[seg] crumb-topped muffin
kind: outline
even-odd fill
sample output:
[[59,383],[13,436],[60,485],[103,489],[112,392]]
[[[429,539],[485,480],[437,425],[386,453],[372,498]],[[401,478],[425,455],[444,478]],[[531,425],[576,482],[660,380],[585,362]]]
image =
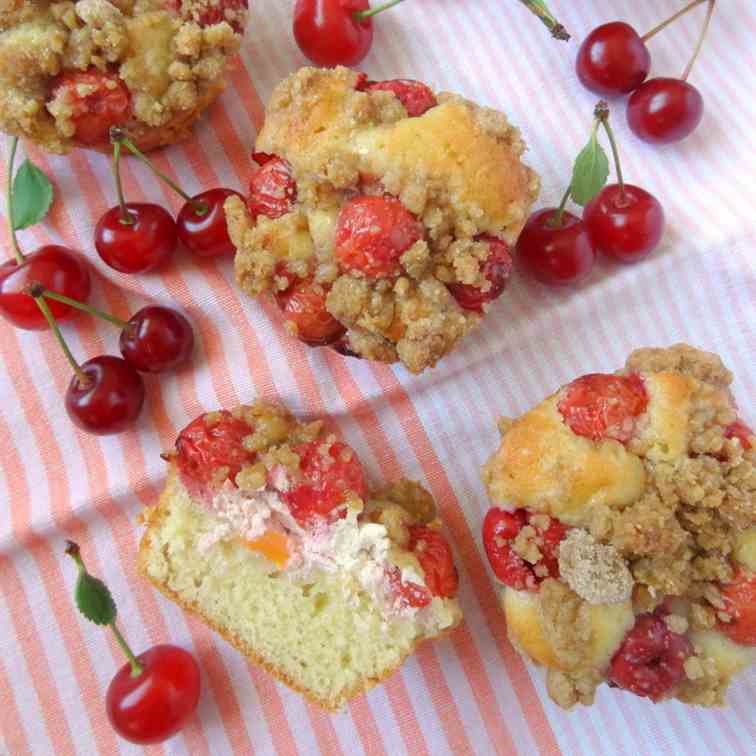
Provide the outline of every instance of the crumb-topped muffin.
[[0,7],[0,130],[32,140],[51,152],[65,152],[73,146],[107,149],[110,126],[122,126],[142,149],[149,150],[186,138],[191,125],[224,88],[224,79],[230,56],[237,52],[246,23],[248,0],[5,0]]
[[503,582],[502,603],[512,644],[532,660],[547,667],[548,694],[562,707],[592,703],[596,687],[602,682],[657,701],[670,698],[705,706],[722,705],[731,677],[756,659],[756,436],[739,418],[730,387],[732,376],[717,356],[682,344],[664,349],[640,349],[631,354],[623,370],[614,375],[592,374],[577,379],[516,420],[502,420],[502,444],[484,468],[484,479],[495,506],[488,511],[483,525],[483,543],[496,578]]
[[159,504],[144,515],[147,528],[140,549],[140,570],[163,592],[205,620],[245,654],[315,702],[333,711],[392,673],[421,641],[450,630],[462,619],[457,599],[458,575],[431,496],[418,484],[406,480],[370,490],[355,451],[324,429],[322,421],[300,423],[282,407],[260,401],[253,405],[203,414],[182,431],[171,454],[169,479]]
[[345,68],[326,70],[303,68],[280,83],[272,94],[253,157],[259,165],[251,177],[248,201],[232,198],[225,203],[230,234],[237,248],[236,275],[241,288],[251,296],[273,293],[291,333],[310,345],[332,345],[343,353],[385,362],[399,361],[416,374],[434,365],[480,320],[486,308],[502,293],[512,269],[512,249],[538,191],[538,177],[519,160],[525,148],[518,132],[501,113],[480,107],[453,94],[432,92],[425,84],[411,80],[369,81],[365,75]]

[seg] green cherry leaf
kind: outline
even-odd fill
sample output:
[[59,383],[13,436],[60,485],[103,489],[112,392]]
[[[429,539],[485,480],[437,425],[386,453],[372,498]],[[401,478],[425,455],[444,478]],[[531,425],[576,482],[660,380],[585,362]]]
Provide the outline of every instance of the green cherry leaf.
[[77,580],[75,591],[75,599],[78,610],[89,620],[98,625],[109,625],[115,620],[117,612],[115,603],[109,590],[103,582],[85,571],[81,571]]
[[46,215],[53,201],[53,188],[51,182],[43,171],[27,159],[20,167],[14,178],[11,197],[13,225],[13,230],[21,230],[40,222]]
[[571,197],[579,206],[585,206],[601,189],[605,185],[609,172],[609,163],[608,158],[603,148],[598,141],[595,126],[590,140],[577,156],[574,164],[571,185]]

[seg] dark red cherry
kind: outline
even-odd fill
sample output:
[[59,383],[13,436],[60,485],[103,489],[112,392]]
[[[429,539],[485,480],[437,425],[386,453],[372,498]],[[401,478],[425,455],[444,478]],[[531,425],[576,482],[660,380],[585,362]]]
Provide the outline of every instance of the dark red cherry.
[[161,206],[150,203],[127,203],[126,207],[132,220],[128,222],[124,221],[121,206],[116,206],[108,210],[99,221],[95,229],[95,246],[100,256],[107,265],[123,273],[142,273],[152,270],[166,261],[174,253],[178,240],[177,228],[173,217]]
[[648,75],[651,64],[650,54],[645,44],[634,28],[627,23],[615,21],[600,26],[591,31],[581,45],[576,60],[576,72],[582,84],[591,91],[603,97],[611,97],[629,93],[641,85]]
[[[196,195],[181,208],[176,221],[180,240],[193,256],[200,258],[213,258],[234,254],[235,248],[229,237],[224,209],[225,200],[233,195],[244,199],[240,193],[226,188],[215,188]],[[203,213],[197,209],[201,206],[207,209]]]
[[668,78],[654,78],[645,82],[629,98],[627,106],[627,121],[632,131],[644,141],[654,144],[665,144],[680,141],[692,133],[701,121],[704,109],[703,99],[698,89],[682,79]]
[[664,212],[658,200],[648,192],[634,185],[624,184],[624,192],[618,184],[606,185],[586,206],[583,213],[583,220],[596,251],[621,262],[635,262],[645,257],[656,248],[661,238],[664,227]]
[[131,317],[126,328],[120,333],[120,350],[127,362],[139,371],[156,373],[175,368],[187,361],[191,357],[194,341],[193,332],[189,321],[180,313],[170,308],[155,305],[142,308]]
[[77,375],[73,376],[66,393],[65,402],[68,415],[77,426],[93,434],[106,435],[121,432],[134,422],[140,414],[145,396],[145,388],[141,376],[125,359],[109,355],[104,355],[93,358],[82,365],[81,370],[88,380],[84,381]]
[[[83,257],[65,247],[57,245],[46,245],[28,255],[22,265],[11,259],[0,265],[0,315],[17,327],[29,330],[43,330],[50,327],[35,301],[26,291],[31,284],[38,283],[48,289],[80,301],[86,301],[90,295],[91,285],[89,269]],[[58,320],[69,318],[78,311],[65,304],[50,300],[47,305]]]
[[572,213],[564,211],[562,215],[561,224],[557,226],[553,224],[558,208],[551,207],[542,209],[532,214],[526,223],[517,242],[515,257],[526,271],[540,282],[555,286],[572,285],[584,279],[591,272],[595,259],[595,250],[583,221]]

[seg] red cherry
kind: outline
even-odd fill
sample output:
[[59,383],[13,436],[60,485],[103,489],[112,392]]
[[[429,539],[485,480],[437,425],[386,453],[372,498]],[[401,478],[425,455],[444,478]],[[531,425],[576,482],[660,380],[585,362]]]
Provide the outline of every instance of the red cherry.
[[335,255],[342,270],[355,272],[371,278],[392,277],[401,271],[400,258],[414,243],[423,238],[424,233],[423,226],[398,199],[387,195],[382,197],[363,195],[352,198],[341,207],[337,220],[334,247]]
[[294,518],[302,524],[313,524],[319,519],[330,516],[346,502],[350,492],[363,499],[366,495],[367,491],[363,468],[356,454],[347,444],[338,441],[328,444],[321,439],[298,445],[293,451],[300,457],[299,470],[300,480],[292,484],[290,488],[282,493],[282,497],[287,503]]
[[200,415],[181,431],[176,442],[176,463],[184,484],[192,493],[199,494],[210,484],[220,485],[225,479],[233,482],[242,467],[254,461],[256,453],[245,448],[244,439],[255,431],[244,419],[237,417],[227,410],[221,410]]
[[432,595],[448,598],[453,597],[457,593],[459,582],[458,572],[454,563],[452,553],[448,543],[442,533],[426,526],[415,525],[409,527],[410,540],[407,548],[414,553],[423,569],[426,586]]
[[[544,531],[532,522],[534,515],[521,508],[512,512],[493,507],[487,513],[483,523],[482,538],[487,557],[496,577],[506,585],[516,590],[537,591],[542,581],[547,577],[559,578],[558,547],[565,536],[567,531],[564,525],[554,518],[550,518],[549,525]],[[536,538],[542,558],[535,565],[527,562],[513,550],[512,543],[527,524],[534,528]]]
[[528,273],[541,282],[553,286],[558,286],[575,284],[583,280],[589,275],[595,260],[595,250],[584,224],[581,219],[567,211],[563,212],[561,226],[553,226],[552,222],[558,209],[552,207],[542,209],[532,214],[524,226],[516,245],[516,256]]
[[[48,289],[80,301],[86,301],[90,295],[91,285],[89,269],[84,259],[76,253],[64,247],[56,245],[46,245],[28,255],[22,265],[11,259],[0,265],[0,314],[17,327],[29,330],[43,330],[50,327],[35,301],[26,291],[29,285],[38,283]],[[58,321],[69,318],[78,311],[70,306],[48,299],[48,306]]]
[[345,327],[326,309],[327,288],[311,279],[296,282],[286,290],[276,294],[276,302],[283,313],[285,321],[301,341],[313,347],[328,345],[338,341],[346,332]]
[[756,646],[756,574],[737,566],[732,582],[720,586],[720,592],[725,605],[725,610],[732,618],[730,622],[719,622],[719,629],[732,640],[742,645]]
[[251,174],[249,196],[247,202],[250,213],[255,217],[262,214],[272,219],[278,218],[290,212],[297,196],[297,186],[289,162],[277,156],[271,156],[264,153],[256,153],[252,156],[260,166]]
[[634,626],[629,632],[611,662],[609,673],[610,684],[654,701],[658,701],[685,677],[684,662],[692,653],[692,645],[685,636],[672,632],[661,615],[655,613],[638,615]]
[[752,429],[741,420],[737,420],[726,428],[724,429],[724,438],[737,438],[744,449],[748,450],[752,448],[751,440],[755,435]]
[[129,91],[124,82],[114,73],[101,71],[93,66],[85,71],[67,71],[54,78],[51,87],[51,99],[58,98],[65,89],[66,106],[71,108],[72,113],[70,117],[74,127],[74,141],[86,146],[108,144],[110,127],[125,124],[131,116],[131,99]]
[[[176,221],[179,239],[192,255],[199,258],[213,258],[234,254],[235,248],[229,237],[224,209],[225,200],[233,195],[243,199],[241,194],[233,190],[221,188],[216,188],[201,193],[193,197],[191,201],[185,203],[178,214]],[[203,213],[198,212],[199,202],[207,209]]]
[[170,214],[159,205],[148,203],[126,203],[132,222],[124,222],[121,207],[117,206],[110,209],[101,217],[95,229],[95,246],[102,260],[111,267],[123,273],[142,273],[152,270],[166,261],[173,253],[177,245],[178,239],[176,224]]
[[624,190],[617,184],[611,184],[604,187],[585,207],[583,213],[583,220],[596,251],[621,262],[635,262],[645,257],[655,249],[661,238],[664,227],[664,213],[661,205],[655,197],[643,189],[629,184],[624,184]]
[[156,306],[146,306],[131,317],[126,328],[121,332],[119,345],[122,355],[127,362],[139,371],[156,373],[175,368],[188,360],[192,352],[194,341],[193,331],[187,319],[177,311],[166,307]]
[[630,93],[642,84],[648,74],[651,64],[650,54],[644,42],[632,26],[623,22],[611,22],[593,29],[580,46],[576,61],[576,72],[583,86],[600,96],[609,97]]
[[294,7],[293,24],[294,37],[300,49],[310,60],[318,65],[328,67],[340,65],[353,66],[357,64],[367,55],[373,40],[373,28],[372,17],[361,21],[354,16],[356,12],[370,9],[369,0],[297,0]]
[[482,312],[484,305],[498,298],[506,287],[512,270],[512,258],[507,243],[489,235],[484,234],[476,237],[476,241],[484,241],[488,243],[490,250],[489,255],[482,265],[482,273],[490,284],[490,288],[485,290],[469,284],[456,283],[448,284],[449,291],[461,307],[468,310]]
[[76,374],[72,379],[67,389],[65,402],[68,414],[75,424],[84,430],[99,435],[115,434],[124,430],[136,420],[140,413],[144,402],[145,392],[144,384],[140,375],[130,364],[121,358],[109,355],[104,355],[93,358],[82,365],[81,370],[88,379],[85,384]]
[[422,82],[406,79],[397,79],[377,82],[359,82],[356,88],[363,91],[390,91],[399,99],[410,117],[418,117],[437,104],[437,100],[431,89]]
[[125,664],[111,680],[106,695],[106,709],[111,724],[119,735],[130,742],[144,745],[157,743],[168,739],[184,727],[192,716],[199,702],[201,682],[199,668],[193,656],[182,648],[162,643],[137,656],[137,660],[144,670],[134,678],[130,662]]
[[704,107],[703,99],[698,89],[681,79],[667,78],[655,78],[647,81],[634,91],[627,103],[627,121],[632,131],[644,141],[654,144],[666,144],[682,140],[694,131],[702,119]]
[[564,388],[557,406],[565,422],[575,434],[597,441],[610,437],[625,444],[632,437],[637,419],[646,409],[649,398],[642,379],[637,373],[625,376],[598,373],[585,375],[573,381]]

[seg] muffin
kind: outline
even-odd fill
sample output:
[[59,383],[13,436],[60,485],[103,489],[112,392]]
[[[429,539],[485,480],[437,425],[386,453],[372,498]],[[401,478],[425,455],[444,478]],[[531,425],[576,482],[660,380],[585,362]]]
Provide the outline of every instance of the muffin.
[[121,126],[144,151],[170,144],[187,137],[193,123],[225,88],[224,78],[231,57],[237,52],[247,19],[247,0],[69,0],[46,2],[42,0],[6,0],[0,10],[0,130],[32,141],[49,151],[63,153],[76,146],[104,150],[109,149],[108,133],[111,126]]
[[424,84],[412,80],[369,81],[366,75],[344,68],[326,70],[303,68],[280,83],[271,96],[253,156],[256,162],[247,199],[231,198],[226,203],[229,232],[237,250],[235,264],[238,283],[249,296],[273,295],[290,333],[311,346],[331,346],[346,354],[389,363],[400,361],[411,371],[419,374],[449,352],[480,320],[505,287],[512,269],[512,249],[538,191],[538,178],[520,159],[525,147],[520,135],[502,114],[447,93],[434,93]]
[[671,698],[703,706],[722,705],[732,677],[756,659],[756,437],[738,417],[730,386],[733,377],[717,356],[682,344],[664,349],[640,349],[631,354],[624,369],[613,375],[591,374],[577,379],[516,420],[502,420],[502,444],[484,468],[484,480],[494,504],[483,522],[483,541],[493,572],[504,585],[501,597],[510,639],[522,654],[546,668],[548,693],[561,707],[593,703],[596,687],[604,682],[656,702]]
[[419,484],[404,480],[370,491],[355,451],[324,429],[322,421],[300,423],[281,406],[260,402],[253,405],[203,414],[182,431],[171,454],[168,481],[159,503],[144,514],[146,529],[139,551],[139,570],[172,600],[198,615],[249,658],[318,705],[333,711],[393,673],[422,640],[438,637],[459,623],[462,615],[456,599],[458,575],[431,496]]

